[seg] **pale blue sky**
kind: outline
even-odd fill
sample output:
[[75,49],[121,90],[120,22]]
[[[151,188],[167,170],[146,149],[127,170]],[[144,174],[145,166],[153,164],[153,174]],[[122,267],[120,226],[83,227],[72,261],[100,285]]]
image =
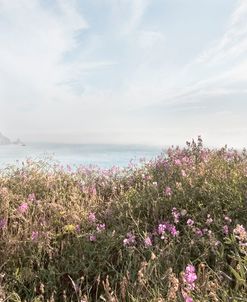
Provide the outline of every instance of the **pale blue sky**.
[[168,144],[179,144],[200,134],[209,145],[221,145],[226,143],[233,146],[247,146],[247,125],[246,120],[247,107],[247,0],[78,0],[0,0],[0,130],[10,137],[20,137],[25,141],[90,142]]

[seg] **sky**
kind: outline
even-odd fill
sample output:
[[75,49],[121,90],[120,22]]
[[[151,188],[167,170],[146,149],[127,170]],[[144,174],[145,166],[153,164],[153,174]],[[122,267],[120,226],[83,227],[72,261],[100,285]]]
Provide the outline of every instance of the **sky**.
[[247,0],[67,0],[0,0],[0,131],[12,139],[19,137],[25,141],[35,141],[77,143],[126,143],[163,145],[172,144],[181,144],[200,135],[208,145],[225,145],[243,147],[247,145]]

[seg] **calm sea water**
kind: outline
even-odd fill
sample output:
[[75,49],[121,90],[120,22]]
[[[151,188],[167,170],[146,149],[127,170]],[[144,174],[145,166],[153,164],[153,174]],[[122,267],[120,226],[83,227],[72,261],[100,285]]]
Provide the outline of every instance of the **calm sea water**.
[[127,166],[131,160],[138,162],[141,158],[150,159],[154,158],[162,152],[162,148],[146,146],[132,145],[110,145],[74,144],[61,144],[39,143],[32,143],[25,146],[11,145],[0,146],[0,167],[2,168],[9,164],[18,164],[22,161],[29,158],[36,160],[48,157],[65,165],[71,165],[72,167],[76,167],[80,165],[96,165],[103,168],[109,168],[115,165],[122,167]]

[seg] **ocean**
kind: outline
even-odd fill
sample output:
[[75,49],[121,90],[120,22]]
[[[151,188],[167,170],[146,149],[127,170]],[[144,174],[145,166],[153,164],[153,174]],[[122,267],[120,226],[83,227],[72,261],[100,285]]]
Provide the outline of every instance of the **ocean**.
[[60,163],[62,165],[70,165],[73,169],[81,165],[86,166],[92,165],[102,168],[109,168],[113,166],[126,167],[131,161],[137,163],[142,159],[149,160],[159,155],[165,148],[149,146],[133,145],[113,145],[91,144],[71,144],[31,143],[24,146],[18,145],[0,145],[0,168],[4,168],[9,164],[14,164],[19,165],[23,161],[27,159],[38,160],[48,158]]

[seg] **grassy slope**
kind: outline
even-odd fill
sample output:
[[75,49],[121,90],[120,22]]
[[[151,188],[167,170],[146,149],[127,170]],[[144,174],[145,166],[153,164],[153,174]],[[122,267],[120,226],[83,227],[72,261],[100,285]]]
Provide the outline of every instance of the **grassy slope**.
[[[196,142],[189,143],[185,149],[170,149],[167,157],[162,155],[158,158],[139,167],[131,166],[123,170],[114,167],[107,171],[93,169],[81,168],[76,172],[66,171],[48,162],[26,162],[22,168],[10,167],[0,173],[0,300],[9,301],[171,301],[245,301],[247,297],[247,235],[245,229],[247,222],[247,156],[244,151],[240,154],[233,150],[209,150],[203,147],[200,139]],[[193,264],[195,272],[189,273],[197,279],[189,283],[187,270],[189,264]]]

